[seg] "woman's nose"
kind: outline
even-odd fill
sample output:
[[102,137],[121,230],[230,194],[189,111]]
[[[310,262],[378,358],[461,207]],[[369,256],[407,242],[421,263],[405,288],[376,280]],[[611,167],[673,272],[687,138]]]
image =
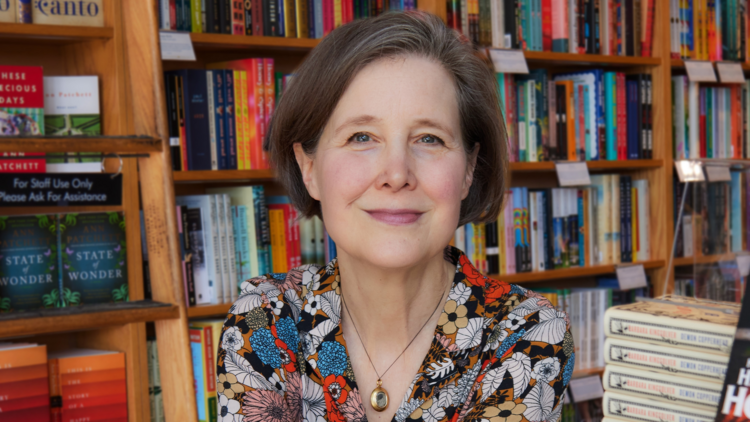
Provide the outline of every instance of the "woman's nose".
[[377,183],[378,188],[383,189],[389,189],[395,192],[405,189],[414,189],[416,186],[416,178],[412,168],[414,164],[413,159],[409,153],[408,146],[403,143],[387,143],[387,147],[382,150],[383,155],[380,160],[379,173]]

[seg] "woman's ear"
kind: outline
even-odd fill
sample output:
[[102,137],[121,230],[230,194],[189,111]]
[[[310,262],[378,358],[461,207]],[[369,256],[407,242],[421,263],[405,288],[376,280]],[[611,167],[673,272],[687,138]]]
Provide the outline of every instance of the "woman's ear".
[[473,182],[474,172],[478,158],[478,154],[480,147],[480,143],[475,143],[471,151],[468,155],[467,160],[467,170],[464,183],[462,196],[462,200],[467,197],[471,186]]
[[302,175],[302,179],[307,189],[309,195],[315,200],[319,200],[319,192],[313,176],[313,167],[314,161],[312,157],[305,153],[301,143],[294,143],[293,146],[296,160],[300,169]]

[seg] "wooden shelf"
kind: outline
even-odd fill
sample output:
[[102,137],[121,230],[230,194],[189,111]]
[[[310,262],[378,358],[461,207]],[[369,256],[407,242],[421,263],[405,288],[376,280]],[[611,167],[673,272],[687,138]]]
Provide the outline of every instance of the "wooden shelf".
[[84,137],[61,136],[57,137],[50,136],[28,137],[0,137],[0,150],[5,151],[28,152],[89,152],[94,151],[104,153],[137,153],[160,152],[162,148],[162,143],[160,139],[142,136],[118,136]]
[[175,183],[194,183],[218,181],[264,181],[273,180],[275,176],[274,171],[266,168],[261,170],[225,170],[189,171],[173,171],[173,178]]
[[177,306],[163,303],[146,301],[107,304],[65,308],[59,308],[4,314],[0,318],[0,338],[6,338],[30,335],[76,331],[98,329],[102,327],[176,318],[179,316],[179,310]]
[[[577,267],[544,271],[539,271],[502,275],[490,275],[490,277],[512,283],[516,283],[520,284],[527,283],[543,282],[547,281],[572,278],[588,277],[615,273],[615,265],[601,265],[599,266]],[[645,269],[651,269],[660,268],[666,265],[665,260],[649,260],[651,261],[638,262],[634,264],[643,264]]]
[[192,33],[190,34],[194,49],[198,51],[208,50],[212,51],[245,49],[256,50],[296,51],[307,52],[313,49],[321,41],[318,39],[308,39],[265,36],[247,36],[223,34],[199,33]]
[[605,370],[604,366],[600,368],[592,368],[580,370],[574,370],[572,376],[573,379],[596,375],[602,377]]
[[673,263],[674,266],[691,266],[695,264],[708,264],[734,260],[736,257],[736,253],[729,253],[725,254],[715,255],[697,256],[674,258]]
[[[590,171],[602,171],[629,170],[659,168],[663,167],[663,160],[659,159],[651,160],[630,160],[610,161],[606,160],[588,161],[586,163]],[[514,172],[545,172],[555,171],[555,163],[550,161],[545,162],[514,162],[510,163],[510,169]]]
[[524,51],[524,55],[527,61],[531,64],[542,64],[546,65],[551,64],[584,65],[609,66],[615,66],[619,67],[630,66],[657,66],[661,64],[661,59],[657,57],[638,57],[588,54],[579,54],[533,51]]
[[103,27],[86,27],[55,25],[4,23],[0,25],[0,38],[5,42],[12,41],[16,42],[39,41],[54,44],[64,44],[92,40],[113,38],[114,34],[113,28]]
[[[671,59],[671,67],[674,68],[684,68],[685,66],[685,61],[681,59]],[[737,62],[741,64],[742,69],[746,71],[750,71],[750,63],[744,62]]]
[[222,303],[220,304],[216,304],[202,305],[192,306],[187,308],[188,318],[196,318],[219,317],[225,317],[233,303]]

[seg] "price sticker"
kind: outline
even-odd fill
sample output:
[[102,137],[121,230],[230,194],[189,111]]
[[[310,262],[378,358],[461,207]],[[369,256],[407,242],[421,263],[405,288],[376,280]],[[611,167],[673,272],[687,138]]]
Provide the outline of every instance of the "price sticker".
[[560,186],[566,187],[569,186],[583,186],[591,184],[588,168],[585,162],[555,162],[555,168]]
[[705,170],[706,176],[709,182],[714,182],[731,181],[731,176],[730,171],[728,165],[706,165]]
[[718,72],[720,81],[723,83],[734,83],[745,84],[745,79],[744,73],[740,63],[732,62],[716,62],[716,68]]
[[500,49],[490,48],[489,51],[489,56],[497,73],[528,74],[529,70],[527,64],[523,51],[521,50]]
[[674,162],[677,173],[680,182],[697,182],[704,181],[705,179],[701,163],[698,161],[684,160],[680,160]]
[[628,290],[647,287],[647,282],[645,270],[642,264],[637,264],[635,265],[625,265],[616,267],[616,274],[619,286],[621,290]]
[[580,378],[572,379],[569,384],[570,389],[574,402],[578,403],[596,399],[602,398],[604,393],[601,380],[598,375],[589,376]]
[[750,273],[750,253],[745,252],[736,256],[737,265],[741,276],[746,278]]
[[685,60],[685,66],[688,78],[690,82],[717,82],[717,80],[715,72],[711,62],[707,61]]
[[196,61],[196,58],[191,39],[189,33],[181,32],[174,32],[160,31],[160,39],[162,60],[191,61]]

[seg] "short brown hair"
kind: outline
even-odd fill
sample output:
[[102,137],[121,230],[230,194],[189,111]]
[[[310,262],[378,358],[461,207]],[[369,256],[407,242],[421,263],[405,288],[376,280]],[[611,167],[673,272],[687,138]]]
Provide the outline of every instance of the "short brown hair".
[[464,42],[456,31],[448,28],[440,18],[428,13],[411,11],[407,12],[389,12],[374,18],[357,20],[339,27],[326,36],[301,65],[278,103],[270,123],[266,142],[279,179],[286,188],[292,203],[304,216],[321,215],[320,203],[307,193],[292,145],[299,142],[308,155],[314,154],[322,133],[340,98],[357,73],[369,64],[379,59],[413,55],[433,60],[444,67],[455,81],[464,147],[468,154],[477,142],[480,147],[472,184],[468,196],[462,201],[459,225],[472,222],[493,220],[500,212],[506,184],[508,159],[506,133],[498,98],[497,83],[493,71],[468,42]]

